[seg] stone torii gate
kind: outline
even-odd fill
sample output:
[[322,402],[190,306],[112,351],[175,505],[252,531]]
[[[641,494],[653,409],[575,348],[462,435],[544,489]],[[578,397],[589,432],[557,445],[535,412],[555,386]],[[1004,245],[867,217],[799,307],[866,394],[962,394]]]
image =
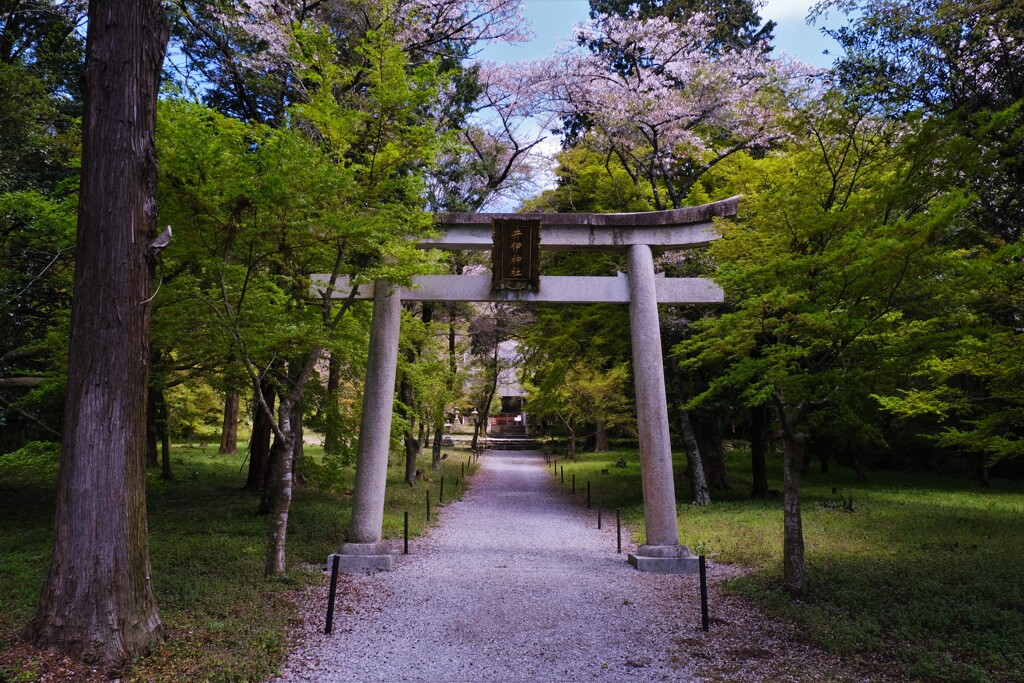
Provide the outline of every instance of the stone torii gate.
[[[657,212],[609,214],[439,214],[436,218],[441,237],[419,240],[420,248],[450,250],[495,251],[495,267],[503,270],[489,275],[429,275],[413,277],[413,287],[399,287],[382,280],[360,288],[357,298],[374,300],[366,381],[361,421],[351,524],[347,539],[337,553],[341,570],[392,569],[395,555],[381,539],[393,408],[402,301],[442,301],[572,303],[629,303],[646,540],[628,560],[639,570],[666,573],[688,573],[697,571],[697,558],[679,543],[669,427],[657,304],[722,303],[724,294],[713,282],[700,278],[669,278],[655,274],[652,251],[677,250],[703,246],[718,238],[711,219],[736,215],[739,197],[709,204]],[[596,250],[625,250],[628,274],[612,277],[541,276],[537,270],[537,248],[545,250],[579,251]],[[505,224],[512,228],[533,222],[538,228],[531,245],[501,237]],[[337,283],[331,296],[347,298],[345,283]],[[519,272],[523,255],[534,274]],[[315,282],[313,289],[322,296],[327,290]],[[328,276],[314,275],[314,280],[323,284]]]

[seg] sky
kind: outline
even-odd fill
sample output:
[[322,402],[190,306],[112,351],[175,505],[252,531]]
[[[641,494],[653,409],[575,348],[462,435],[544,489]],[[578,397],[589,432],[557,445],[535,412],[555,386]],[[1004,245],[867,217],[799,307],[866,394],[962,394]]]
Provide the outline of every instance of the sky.
[[[572,36],[572,26],[587,20],[589,8],[587,0],[525,0],[525,14],[536,37],[528,43],[516,45],[494,44],[485,46],[478,58],[499,62],[506,62],[544,57]],[[812,0],[768,0],[760,12],[762,19],[774,19],[778,24],[775,30],[775,54],[783,53],[807,63],[821,67],[830,66],[834,56],[822,54],[824,50],[831,49],[835,54],[837,45],[832,40],[821,34],[818,27],[807,26],[805,20],[809,7],[814,4]]]

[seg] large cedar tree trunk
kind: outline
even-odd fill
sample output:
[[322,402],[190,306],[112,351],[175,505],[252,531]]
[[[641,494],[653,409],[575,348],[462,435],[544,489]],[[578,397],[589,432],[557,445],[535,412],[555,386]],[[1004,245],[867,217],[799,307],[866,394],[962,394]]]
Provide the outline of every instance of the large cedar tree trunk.
[[231,391],[226,394],[219,453],[222,454],[233,454],[237,453],[237,434],[240,397],[238,391]]
[[156,196],[157,164],[154,145],[155,111],[161,68],[170,28],[162,3],[155,0],[121,1],[95,0],[89,3],[85,73],[83,77],[84,105],[81,183],[65,414],[52,559],[38,605],[23,634],[40,647],[55,649],[83,662],[118,665],[158,643],[161,625],[152,588],[147,529],[145,487],[146,410],[151,286],[155,260],[146,250],[156,235]]

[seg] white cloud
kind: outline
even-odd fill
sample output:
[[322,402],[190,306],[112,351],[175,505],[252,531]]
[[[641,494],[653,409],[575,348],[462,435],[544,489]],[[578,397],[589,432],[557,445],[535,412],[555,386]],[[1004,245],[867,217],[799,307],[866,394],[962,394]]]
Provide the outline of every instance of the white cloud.
[[772,19],[778,21],[784,20],[791,21],[795,20],[803,23],[812,5],[815,4],[812,0],[767,0],[760,9],[759,13],[765,19]]

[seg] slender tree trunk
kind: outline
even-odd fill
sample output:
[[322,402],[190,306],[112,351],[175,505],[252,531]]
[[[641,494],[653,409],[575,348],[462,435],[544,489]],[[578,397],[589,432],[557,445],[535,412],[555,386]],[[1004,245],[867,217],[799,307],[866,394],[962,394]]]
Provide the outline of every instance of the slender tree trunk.
[[577,457],[576,430],[573,427],[569,426],[569,436],[567,446],[567,451],[566,456],[575,461]]
[[330,352],[328,367],[328,374],[327,391],[324,404],[326,418],[325,423],[324,453],[335,455],[342,452],[341,413],[339,400],[341,383],[341,364],[337,353]]
[[784,588],[792,597],[802,597],[806,591],[806,573],[804,557],[804,543],[802,529],[802,518],[800,504],[800,480],[806,437],[800,433],[791,437],[783,436],[784,463]]
[[271,492],[267,499],[267,512],[270,516],[267,552],[265,563],[265,576],[279,576],[286,573],[286,544],[287,526],[293,489],[294,438],[292,434],[291,415],[290,407],[279,407],[278,417],[280,430],[291,437],[285,440],[275,439],[275,445],[272,451],[272,469],[268,488]]
[[723,437],[724,426],[720,415],[714,414],[704,415],[704,419],[696,422],[695,429],[696,438],[700,446],[700,451],[709,485],[718,490],[731,490],[731,482],[728,476],[724,458]]
[[[268,515],[272,512],[274,499],[276,492],[275,487],[283,473],[279,468],[279,464],[285,459],[284,450],[287,442],[279,434],[275,432],[266,465],[266,475],[263,487],[260,492],[260,500],[257,510],[257,515],[262,516]],[[287,455],[290,461],[291,455],[290,448]]]
[[606,452],[610,450],[607,430],[605,420],[599,417],[595,422],[595,437],[594,448],[595,452]]
[[478,417],[474,424],[474,428],[471,443],[471,450],[476,452],[478,445],[478,439],[480,432],[480,421]]
[[[301,439],[301,402],[310,377],[323,351],[322,347],[314,347],[299,368],[298,372],[290,375],[292,387],[288,394],[279,402],[277,423],[274,429],[277,452],[268,488],[271,493],[269,500],[269,522],[267,552],[265,564],[265,576],[283,576],[286,572],[286,543],[289,518],[294,486],[294,466],[297,444]],[[261,406],[268,413],[269,406]]]
[[168,425],[168,408],[164,392],[162,388],[156,390],[155,409],[156,407],[155,422],[156,430],[160,440],[161,448],[161,479],[164,481],[170,481],[174,479],[170,459],[170,439]]
[[[252,492],[262,492],[265,488],[270,458],[272,429],[271,420],[261,408],[257,399],[253,407],[253,425],[249,448],[249,464],[247,480],[243,489]],[[276,398],[276,393],[272,385],[268,382],[262,382],[259,389],[262,393],[265,402],[272,408]]]
[[783,441],[784,462],[783,467],[784,482],[783,501],[784,522],[783,573],[783,589],[794,598],[803,597],[806,593],[807,585],[800,494],[800,479],[808,437],[806,433],[796,431],[796,425],[801,419],[790,414],[782,398],[776,399],[780,421],[780,436]]
[[767,405],[751,407],[751,443],[752,487],[752,497],[764,499],[768,497],[768,486],[766,457]]
[[[673,394],[673,399],[669,404],[670,415],[674,415],[678,423],[687,458],[687,474],[693,495],[693,504],[701,506],[711,505],[711,500],[701,452],[694,432],[692,418],[690,412],[681,408],[685,403],[685,394],[677,360],[670,355],[665,365],[669,382],[668,386]],[[671,342],[667,340],[663,348],[671,348]]]
[[855,472],[858,481],[865,481],[867,477],[856,451],[852,437],[848,434],[846,437],[845,442],[846,451],[848,460]]
[[442,415],[442,421],[434,424],[434,433],[433,444],[431,453],[432,459],[431,465],[433,470],[439,470],[441,465],[442,445],[444,424]]
[[93,0],[89,3],[85,72],[82,79],[84,96],[81,182],[64,428],[52,557],[35,613],[23,633],[39,647],[59,651],[83,662],[118,665],[158,643],[161,625],[152,588],[146,515],[145,474],[146,409],[151,286],[156,258],[146,250],[156,235],[156,203],[155,108],[169,25],[163,5],[155,0],[120,2]]
[[405,482],[411,486],[415,486],[416,482],[417,464],[419,445],[413,434],[415,414],[413,407],[414,398],[412,385],[403,377],[400,383],[399,391],[402,405],[404,405],[407,424],[404,436],[405,456]]
[[991,484],[989,476],[989,457],[985,454],[978,454],[978,467],[979,485],[984,488],[990,488]]
[[688,472],[693,493],[693,504],[700,506],[706,506],[711,504],[710,492],[706,481],[700,449],[693,429],[689,411],[681,410],[679,413],[680,431],[683,439],[688,461]]
[[305,478],[303,474],[301,465],[304,458],[304,424],[302,406],[297,403],[292,410],[292,417],[291,422],[293,434],[293,462],[292,467],[294,475],[293,479],[296,484],[300,485],[305,482]]
[[222,426],[221,441],[219,451],[222,454],[233,454],[237,453],[237,439],[238,417],[240,401],[240,397],[238,391],[229,391],[226,396]]
[[153,469],[160,467],[158,448],[159,437],[157,432],[156,419],[155,390],[150,386],[147,391],[147,421],[146,444],[146,468]]

